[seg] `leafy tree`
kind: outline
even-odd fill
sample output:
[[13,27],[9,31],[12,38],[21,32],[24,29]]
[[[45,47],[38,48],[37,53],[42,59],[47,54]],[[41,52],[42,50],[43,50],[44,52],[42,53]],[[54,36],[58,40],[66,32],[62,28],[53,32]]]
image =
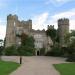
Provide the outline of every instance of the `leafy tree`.
[[14,55],[18,55],[18,51],[17,51],[15,46],[12,46],[8,47],[4,49],[5,55],[11,56]]
[[71,30],[71,36],[75,36],[75,30]]
[[70,32],[67,38],[69,41],[67,45],[68,58],[68,61],[75,61],[75,31],[73,31],[75,30],[71,31],[71,34]]
[[34,46],[34,38],[31,36],[29,36],[23,33],[21,36],[21,45],[18,49],[19,54],[22,55],[27,55],[25,56],[30,55],[34,55],[35,51]]
[[4,42],[1,38],[0,40],[0,54],[1,56],[4,48],[3,45]]
[[34,38],[31,36],[29,36],[23,33],[21,36],[21,45],[23,46],[28,45],[26,46],[34,47]]
[[48,29],[46,32],[47,36],[50,36],[53,42],[54,44],[57,36],[57,30],[55,29]]
[[4,40],[0,39],[0,47],[3,46],[3,41]]

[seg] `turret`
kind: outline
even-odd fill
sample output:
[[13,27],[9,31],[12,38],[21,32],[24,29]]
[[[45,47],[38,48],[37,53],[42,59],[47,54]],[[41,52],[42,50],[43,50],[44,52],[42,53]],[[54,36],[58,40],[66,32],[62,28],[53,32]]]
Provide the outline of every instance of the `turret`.
[[65,43],[65,37],[69,32],[69,19],[65,18],[63,19],[59,19],[58,22],[58,29],[59,39],[60,45],[64,45]]

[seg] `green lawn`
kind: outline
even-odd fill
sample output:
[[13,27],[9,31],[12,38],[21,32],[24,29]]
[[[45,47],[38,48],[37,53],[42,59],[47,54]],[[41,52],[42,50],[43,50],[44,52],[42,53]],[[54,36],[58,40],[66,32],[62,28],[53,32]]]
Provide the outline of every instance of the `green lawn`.
[[0,62],[0,75],[8,75],[13,71],[17,69],[20,65],[17,63],[13,62],[1,61]]
[[63,64],[54,64],[54,67],[59,71],[61,75],[75,75],[75,63],[65,63]]

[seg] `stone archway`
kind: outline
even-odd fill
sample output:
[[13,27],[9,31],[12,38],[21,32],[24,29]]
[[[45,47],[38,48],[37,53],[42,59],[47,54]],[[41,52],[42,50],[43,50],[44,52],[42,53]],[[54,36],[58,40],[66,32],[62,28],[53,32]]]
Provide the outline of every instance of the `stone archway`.
[[40,51],[37,51],[37,56],[41,55],[40,54]]

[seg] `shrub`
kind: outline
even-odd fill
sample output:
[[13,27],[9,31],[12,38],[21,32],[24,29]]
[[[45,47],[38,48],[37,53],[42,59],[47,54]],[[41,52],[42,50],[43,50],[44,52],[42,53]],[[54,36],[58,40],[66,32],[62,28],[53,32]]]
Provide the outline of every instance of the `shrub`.
[[2,55],[4,47],[2,45],[0,48],[0,55]]
[[28,46],[22,46],[17,49],[17,50],[19,54],[20,55],[27,56],[31,56],[35,54],[35,49]]
[[61,48],[57,46],[53,47],[52,47],[51,51],[47,52],[47,54],[45,55],[52,56],[63,56],[64,52],[63,52],[62,48]]
[[69,55],[67,59],[67,61],[71,62],[75,62],[75,54],[71,54],[73,55]]
[[68,54],[67,61],[71,62],[75,62],[75,49],[70,47],[68,50]]
[[4,49],[5,55],[11,56],[14,55],[18,55],[18,50],[17,52],[16,47],[12,46],[10,47],[8,47]]

